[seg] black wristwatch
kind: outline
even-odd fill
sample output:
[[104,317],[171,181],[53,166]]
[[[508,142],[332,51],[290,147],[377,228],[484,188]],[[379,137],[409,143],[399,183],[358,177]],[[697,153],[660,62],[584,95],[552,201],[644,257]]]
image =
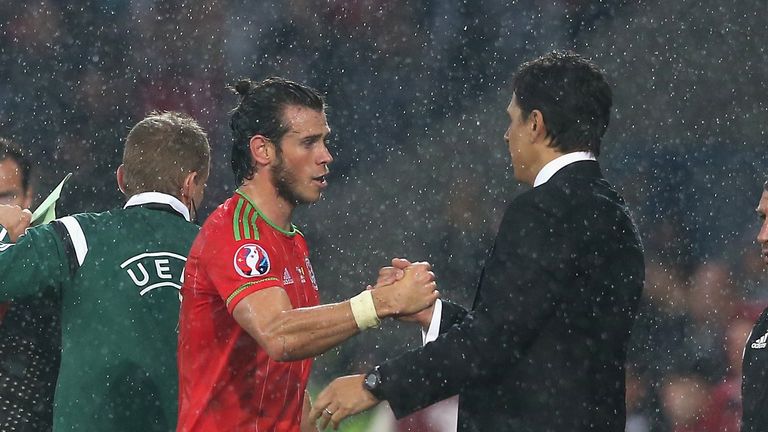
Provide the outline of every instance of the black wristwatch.
[[370,392],[374,393],[381,383],[381,377],[378,365],[366,375],[365,375],[363,383],[363,387]]

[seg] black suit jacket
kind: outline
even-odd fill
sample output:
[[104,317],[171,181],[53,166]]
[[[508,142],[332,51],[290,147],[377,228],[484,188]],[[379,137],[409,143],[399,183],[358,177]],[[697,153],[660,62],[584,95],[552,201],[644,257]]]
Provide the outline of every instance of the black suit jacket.
[[387,399],[398,418],[454,394],[459,394],[459,431],[569,431],[623,431],[625,426],[625,371],[626,347],[644,281],[644,258],[639,237],[623,200],[603,178],[596,161],[579,161],[562,168],[549,181],[520,195],[509,206],[482,274],[471,313],[445,301],[439,338],[423,347],[379,365],[382,382],[374,393],[379,399]]

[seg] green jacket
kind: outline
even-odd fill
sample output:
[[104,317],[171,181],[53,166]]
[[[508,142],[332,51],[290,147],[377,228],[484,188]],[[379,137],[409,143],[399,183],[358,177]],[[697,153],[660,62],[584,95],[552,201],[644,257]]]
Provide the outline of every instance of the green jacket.
[[90,213],[61,218],[47,225],[31,228],[14,244],[0,244],[0,299],[15,299],[52,286],[60,290],[62,301],[62,348],[61,365],[54,402],[54,431],[175,431],[177,411],[176,332],[180,301],[179,293],[186,256],[199,227],[189,222],[187,209],[174,197],[157,193],[146,193],[132,197],[125,208],[96,214]]

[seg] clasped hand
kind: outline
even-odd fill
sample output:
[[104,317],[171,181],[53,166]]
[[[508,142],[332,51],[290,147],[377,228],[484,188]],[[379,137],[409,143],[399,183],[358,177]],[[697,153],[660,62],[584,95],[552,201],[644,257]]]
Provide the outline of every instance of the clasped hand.
[[[431,266],[427,263],[418,263],[412,264],[409,260],[400,258],[394,258],[391,262],[391,266],[383,267],[379,270],[379,274],[375,287],[368,286],[368,289],[376,288],[395,283],[403,279],[406,273],[406,269],[413,266],[426,264],[430,270]],[[401,321],[419,323],[424,329],[428,328],[432,318],[434,307],[434,299],[428,306],[418,311],[407,313],[399,313],[394,316]],[[439,296],[439,292],[435,283],[435,301]],[[434,281],[434,273],[430,271],[429,272]]]

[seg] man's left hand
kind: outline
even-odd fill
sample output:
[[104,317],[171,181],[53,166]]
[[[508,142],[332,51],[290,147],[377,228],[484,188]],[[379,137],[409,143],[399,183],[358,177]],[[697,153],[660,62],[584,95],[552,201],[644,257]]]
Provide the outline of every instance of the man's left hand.
[[319,427],[322,431],[331,423],[336,431],[341,421],[350,416],[375,406],[379,401],[369,392],[363,386],[364,374],[340,377],[332,382],[319,394],[309,415],[310,420],[316,422],[319,418]]

